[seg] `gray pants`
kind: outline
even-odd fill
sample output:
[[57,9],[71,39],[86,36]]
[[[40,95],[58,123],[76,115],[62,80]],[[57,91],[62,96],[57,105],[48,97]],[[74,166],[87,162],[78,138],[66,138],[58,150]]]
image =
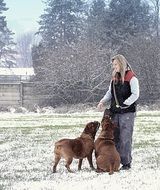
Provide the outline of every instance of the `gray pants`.
[[131,163],[132,159],[131,153],[132,147],[132,141],[133,129],[134,125],[135,113],[131,112],[128,113],[119,114],[115,114],[112,119],[114,123],[115,123],[117,127],[114,134],[116,147],[118,152],[119,152],[121,158],[121,162],[123,165]]

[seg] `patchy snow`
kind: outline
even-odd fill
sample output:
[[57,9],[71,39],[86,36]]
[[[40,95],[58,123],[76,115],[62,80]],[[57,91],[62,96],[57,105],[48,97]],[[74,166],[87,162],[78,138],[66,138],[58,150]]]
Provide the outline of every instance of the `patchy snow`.
[[34,75],[34,70],[31,66],[31,68],[7,68],[3,67],[5,68],[0,68],[0,75]]
[[47,114],[39,114],[31,113],[21,114],[1,113],[0,118],[0,189],[9,190],[68,190],[72,189],[81,190],[101,190],[105,189],[120,190],[128,189],[137,190],[160,190],[160,111],[142,111],[138,112],[135,124],[133,143],[133,160],[132,169],[128,171],[121,171],[112,175],[108,175],[108,173],[99,174],[89,168],[89,165],[86,159],[83,162],[81,171],[77,171],[78,164],[78,160],[72,160],[71,168],[75,173],[68,173],[66,169],[64,160],[61,160],[57,168],[57,173],[53,174],[52,170],[53,152],[54,142],[64,137],[73,138],[78,137],[82,131],[86,123],[92,121],[96,120],[100,121],[103,113],[97,112],[90,111],[82,113],[60,114],[53,113]]

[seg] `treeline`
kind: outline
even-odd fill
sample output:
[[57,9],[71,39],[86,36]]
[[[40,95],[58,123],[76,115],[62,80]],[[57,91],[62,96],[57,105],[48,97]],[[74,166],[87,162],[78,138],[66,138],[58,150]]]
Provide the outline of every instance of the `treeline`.
[[7,23],[6,16],[4,16],[5,11],[9,10],[8,9],[6,6],[6,2],[5,4],[4,0],[0,0],[0,67],[12,67],[16,65],[16,59],[15,57],[17,53],[15,49],[15,44],[13,38],[14,33],[8,28]]
[[141,94],[140,99],[141,103],[154,103],[159,99],[160,89],[160,49],[159,26],[159,0],[154,0],[150,2],[139,0],[112,0],[108,1],[100,0],[94,0],[88,4],[81,0],[47,0],[46,4],[46,8],[40,18],[39,25],[39,30],[36,35],[40,36],[40,43],[32,48],[32,53],[33,65],[36,75],[34,79],[35,83],[35,94],[40,97],[40,105],[53,106],[63,104],[69,104],[93,102],[99,101],[106,91],[108,87],[111,77],[111,66],[110,61],[112,56],[118,53],[123,54],[128,60],[140,81]]

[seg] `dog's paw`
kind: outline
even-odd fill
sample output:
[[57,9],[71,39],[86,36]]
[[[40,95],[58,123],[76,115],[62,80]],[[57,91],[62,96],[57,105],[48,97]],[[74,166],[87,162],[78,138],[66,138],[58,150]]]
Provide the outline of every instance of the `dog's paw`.
[[98,173],[100,173],[105,172],[101,169],[97,168],[95,171]]

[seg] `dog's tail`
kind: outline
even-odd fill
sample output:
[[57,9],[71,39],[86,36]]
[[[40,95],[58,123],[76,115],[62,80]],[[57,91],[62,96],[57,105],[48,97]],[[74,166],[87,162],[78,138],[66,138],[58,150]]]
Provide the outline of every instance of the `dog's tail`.
[[56,142],[55,145],[54,149],[54,153],[57,153],[55,154],[59,153],[60,149],[61,150],[62,145],[58,142]]

